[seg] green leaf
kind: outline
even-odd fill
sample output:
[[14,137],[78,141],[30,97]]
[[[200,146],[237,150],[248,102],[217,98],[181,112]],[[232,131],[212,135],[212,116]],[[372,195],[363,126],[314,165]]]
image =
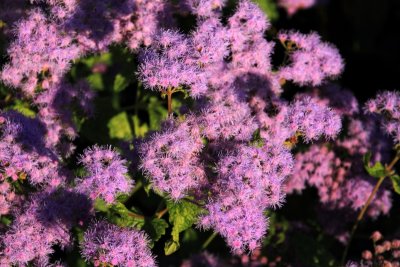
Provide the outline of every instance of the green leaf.
[[176,242],[172,240],[168,240],[165,244],[164,251],[165,251],[165,255],[167,255],[167,256],[172,254],[178,250],[180,246],[179,242]]
[[167,117],[168,110],[165,108],[165,104],[160,101],[159,98],[152,96],[149,100],[148,108],[150,129],[153,130],[158,130],[160,127],[161,121],[165,120]]
[[179,234],[185,230],[191,227],[197,220],[199,216],[204,210],[197,205],[185,200],[178,201],[180,202],[167,201],[167,206],[169,213],[169,222],[173,225],[171,234],[172,236],[172,243],[165,247],[165,251],[167,254],[167,251],[171,253],[175,252],[174,248],[177,249],[179,248]]
[[117,74],[115,77],[113,87],[114,92],[118,93],[122,91],[127,88],[129,84],[129,80],[127,78],[120,74]]
[[278,19],[279,18],[279,14],[277,8],[276,2],[273,0],[253,0],[253,2],[257,3],[260,8],[268,17],[271,21],[274,21]]
[[111,213],[109,220],[115,224],[122,227],[133,227],[139,229],[140,229],[144,226],[145,222],[144,216],[143,218],[138,217],[136,211],[135,213],[126,208],[124,204],[117,202],[117,203],[112,205],[110,209]]
[[387,175],[387,173],[386,169],[381,162],[376,162],[372,167],[370,161],[371,157],[371,153],[369,152],[365,154],[363,158],[364,166],[365,169],[368,173],[370,175],[377,178],[382,177]]
[[138,137],[144,137],[149,130],[147,123],[141,124],[139,117],[137,115],[133,115],[135,116],[132,116],[135,133],[135,136]]
[[96,211],[104,212],[108,212],[110,207],[109,206],[103,199],[97,198],[94,203],[94,207]]
[[34,118],[35,117],[35,113],[30,107],[29,103],[27,103],[17,99],[15,102],[15,104],[10,108],[30,118]]
[[150,236],[153,242],[154,241],[155,242],[159,240],[166,232],[166,228],[168,228],[169,224],[163,219],[158,218],[154,218],[151,220],[146,220],[146,225],[145,223],[144,229]]
[[257,130],[253,132],[251,141],[250,142],[251,145],[255,147],[262,147],[264,146],[264,142],[265,142],[263,138],[262,138],[260,133],[260,129],[257,129]]
[[129,140],[133,137],[131,128],[129,120],[129,118],[126,112],[121,112],[110,119],[107,125],[109,129],[109,134],[110,138],[114,139]]
[[105,90],[105,87],[102,74],[98,73],[93,73],[87,77],[87,80],[91,87],[92,88],[100,91]]
[[400,194],[400,176],[396,174],[397,175],[393,175],[389,178],[391,179],[394,191],[398,194]]

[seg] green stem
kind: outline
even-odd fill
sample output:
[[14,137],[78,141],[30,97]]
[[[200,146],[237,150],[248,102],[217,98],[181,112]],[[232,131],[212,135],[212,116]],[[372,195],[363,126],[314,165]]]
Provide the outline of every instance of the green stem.
[[206,249],[210,243],[214,240],[217,235],[217,232],[213,232],[203,244],[202,246],[202,250]]
[[[377,192],[387,175],[380,177],[378,181],[359,214],[354,225],[353,225],[348,243],[344,251],[341,261],[341,266],[344,266],[347,255],[352,241],[359,224],[362,220],[368,208],[371,203]],[[390,164],[386,167],[386,171],[387,173],[391,173],[394,166],[400,159],[400,156],[398,152],[395,158],[394,158]]]

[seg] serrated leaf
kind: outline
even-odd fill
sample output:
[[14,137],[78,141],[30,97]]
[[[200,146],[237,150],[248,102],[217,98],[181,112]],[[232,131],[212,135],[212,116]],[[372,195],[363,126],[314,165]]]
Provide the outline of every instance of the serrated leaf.
[[108,212],[110,207],[109,206],[103,199],[97,198],[94,203],[94,207],[96,211],[104,212]]
[[170,244],[167,251],[167,244],[165,251],[171,252],[172,253],[176,251],[175,249],[173,252],[173,248],[179,248],[179,234],[180,233],[189,228],[196,222],[199,216],[204,210],[197,205],[184,200],[178,201],[180,202],[167,201],[167,206],[169,213],[169,221],[173,226],[171,234],[172,236],[172,240],[178,247],[177,247],[172,244]]
[[398,194],[400,194],[400,176],[396,174],[397,175],[393,175],[389,178],[391,179],[394,191]]
[[150,129],[153,130],[158,130],[160,127],[161,123],[167,116],[168,111],[166,109],[158,98],[153,96],[149,100],[148,108]]
[[115,139],[128,140],[132,139],[132,132],[129,120],[129,118],[126,112],[121,112],[110,119],[107,125],[109,129],[109,137]]
[[117,74],[115,77],[113,87],[113,91],[117,93],[118,93],[126,89],[129,84],[129,80],[127,78],[120,74]]
[[158,218],[154,218],[151,220],[146,220],[146,224],[145,224],[144,228],[146,231],[150,236],[153,242],[155,242],[159,240],[163,235],[165,235],[167,229],[169,225],[164,219]]
[[140,120],[138,116],[137,115],[133,115],[135,116],[132,116],[134,128],[135,130],[135,136],[138,137],[144,137],[149,130],[148,125],[146,123],[142,124],[141,125]]
[[133,227],[139,229],[143,227],[145,223],[145,219],[140,217],[135,213],[134,213],[127,208],[126,208],[124,204],[117,202],[118,203],[112,205],[109,210],[110,210],[110,212],[108,216],[108,219],[113,223],[121,227]]
[[365,154],[363,158],[364,166],[365,169],[368,173],[370,175],[377,178],[382,177],[387,175],[386,169],[381,162],[376,162],[372,167],[370,162],[371,158],[371,153],[369,152]]
[[180,246],[179,242],[176,242],[172,240],[168,240],[165,244],[164,251],[165,251],[165,255],[167,255],[167,256],[172,254],[178,250]]

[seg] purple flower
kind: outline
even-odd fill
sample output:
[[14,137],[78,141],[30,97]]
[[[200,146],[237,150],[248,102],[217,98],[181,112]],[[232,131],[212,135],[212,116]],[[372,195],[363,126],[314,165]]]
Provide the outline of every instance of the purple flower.
[[279,0],[278,3],[278,5],[284,8],[287,12],[289,16],[290,16],[294,15],[297,11],[303,9],[307,9],[315,5],[317,1],[318,0]]
[[159,133],[153,134],[149,139],[142,143],[139,149],[139,153],[141,158],[141,168],[154,186],[154,189],[163,192],[168,193],[170,197],[176,200],[185,196],[190,190],[198,187],[200,182],[205,178],[204,168],[200,160],[199,155],[203,147],[202,135],[199,127],[193,117],[190,116],[181,122],[171,120],[166,122],[163,130]]
[[44,138],[46,135],[46,128],[36,119],[30,119],[18,113],[9,111],[0,115],[4,122],[0,126],[2,132],[0,144],[0,164],[4,177],[9,177],[14,180],[27,178],[32,185],[39,186],[57,186],[65,182],[67,178],[64,168],[62,168],[58,156],[53,152],[53,148],[46,145]]
[[31,261],[46,261],[48,257],[53,251],[53,246],[57,244],[64,248],[71,245],[70,229],[78,223],[82,224],[91,213],[91,204],[85,196],[73,192],[69,190],[62,189],[53,191],[44,191],[33,195],[30,201],[26,206],[23,212],[16,217],[9,230],[2,236],[1,241],[2,254],[9,262],[20,265],[24,265]]
[[[41,11],[35,9],[29,13],[28,18],[19,22],[17,26],[16,35],[16,39],[11,45],[8,50],[8,54],[10,58],[10,62],[6,64],[0,74],[0,78],[8,85],[16,88],[20,87],[27,96],[33,96],[38,85],[42,85],[48,83],[58,82],[69,68],[71,61],[77,58],[81,55],[80,49],[73,42],[71,36],[63,34],[60,32],[56,24],[47,19]],[[44,77],[39,79],[39,76]]]
[[121,158],[111,147],[101,147],[95,146],[85,150],[79,161],[85,169],[87,173],[83,178],[77,180],[76,190],[87,195],[92,199],[101,198],[110,203],[115,202],[116,198],[119,193],[129,193],[133,186],[133,181],[127,178],[127,172],[126,161]]
[[183,4],[184,8],[187,7],[192,13],[201,18],[207,18],[214,17],[218,16],[221,12],[227,1],[225,0],[185,0]]
[[217,166],[218,176],[215,183],[212,186],[212,197],[206,207],[208,214],[203,216],[200,220],[199,225],[205,228],[212,228],[221,234],[235,253],[244,252],[246,249],[253,250],[260,245],[260,242],[266,232],[268,223],[267,219],[264,215],[264,209],[273,208],[281,205],[284,199],[284,194],[282,190],[282,183],[286,176],[291,173],[292,162],[292,158],[289,152],[282,147],[267,146],[260,148],[250,147],[242,145],[237,148],[237,150],[221,158]]
[[281,32],[279,35],[279,40],[288,48],[291,62],[289,65],[280,68],[279,73],[281,79],[290,80],[300,85],[305,85],[310,84],[314,86],[319,85],[327,78],[338,76],[342,71],[344,67],[344,63],[336,47],[330,44],[321,41],[319,34],[313,33],[306,35],[293,31],[288,32]]
[[143,232],[133,229],[124,229],[108,223],[104,221],[100,221],[91,225],[85,233],[82,248],[82,255],[89,261],[93,262],[95,266],[101,266],[107,264],[114,266],[139,267],[147,267],[156,266],[155,261],[148,246],[148,237]]
[[365,112],[373,114],[374,113],[380,115],[379,120],[381,121],[381,125],[384,131],[393,137],[394,142],[399,143],[400,141],[400,93],[396,91],[396,92],[385,91],[377,95],[377,97],[368,101],[365,106]]
[[153,43],[153,47],[145,51],[141,57],[142,63],[139,68],[139,72],[140,78],[144,83],[147,88],[164,92],[168,89],[175,89],[181,87],[187,86],[192,97],[197,97],[204,93],[207,89],[207,87],[203,76],[198,66],[189,61],[191,46],[190,40],[183,35],[172,31],[162,31]]

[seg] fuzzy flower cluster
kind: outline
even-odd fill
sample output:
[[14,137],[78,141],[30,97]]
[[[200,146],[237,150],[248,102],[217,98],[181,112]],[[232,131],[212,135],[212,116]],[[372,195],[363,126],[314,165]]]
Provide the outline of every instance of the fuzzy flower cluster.
[[187,39],[183,35],[173,31],[163,31],[156,39],[152,48],[146,50],[142,56],[143,63],[140,67],[140,77],[147,88],[154,89],[162,92],[183,86],[186,86],[190,88],[190,93],[194,98],[204,93],[206,89],[204,82],[204,80],[200,74],[200,69],[196,64],[188,62],[187,58],[189,57],[190,49],[190,44]]
[[21,214],[18,215],[7,232],[1,238],[1,245],[2,251],[1,258],[10,264],[24,265],[32,261],[40,263],[47,263],[49,254],[53,253],[53,246],[57,244],[63,247],[70,246],[72,241],[69,232],[73,226],[86,220],[91,212],[91,203],[84,195],[78,194],[70,190],[60,189],[40,192],[33,195]]
[[118,193],[129,193],[133,186],[133,181],[129,180],[127,176],[127,172],[126,161],[122,159],[114,150],[109,147],[101,147],[95,146],[85,150],[79,161],[81,165],[85,168],[87,175],[77,181],[76,190],[81,193],[87,195],[92,199],[100,198],[105,200],[106,202],[111,203],[115,202]]
[[[368,151],[372,151],[374,162],[379,161],[384,162],[388,160],[391,144],[379,130],[377,126],[377,121],[370,117],[365,117],[357,111],[356,104],[348,106],[346,111],[335,97],[342,98],[347,95],[349,100],[345,103],[352,103],[355,97],[338,88],[334,89],[331,87],[327,90],[322,90],[314,99],[321,99],[321,103],[331,104],[333,108],[343,115],[349,116],[347,119],[346,134],[343,138],[336,140],[333,147],[325,144],[313,144],[306,152],[297,153],[293,173],[286,183],[286,191],[289,193],[295,191],[299,192],[303,190],[306,184],[317,188],[321,203],[332,209],[349,209],[356,211],[362,208],[373,189],[375,180],[366,173],[362,164],[362,158]],[[371,204],[367,212],[369,216],[376,217],[380,214],[388,214],[391,207],[391,192],[383,187],[378,192]],[[353,114],[357,114],[360,118],[355,118]],[[336,94],[332,93],[332,90],[337,90]]]
[[148,237],[143,232],[133,229],[124,229],[108,223],[104,221],[98,221],[91,225],[84,235],[84,241],[82,245],[82,255],[88,260],[92,261],[95,266],[104,266],[108,264],[112,266],[141,267],[148,267],[157,266],[148,246]]
[[[240,1],[235,12],[225,26],[221,21],[219,10],[221,1],[200,1],[207,10],[197,10],[195,4],[189,5],[197,17],[198,27],[188,36],[165,30],[149,50],[144,51],[141,58],[140,77],[148,88],[166,93],[170,90],[181,89],[188,90],[193,97],[198,97],[190,81],[197,78],[201,83],[203,96],[197,101],[191,114],[182,122],[168,122],[163,130],[141,144],[140,152],[142,169],[157,190],[167,193],[174,199],[179,199],[191,192],[204,203],[208,213],[200,217],[199,226],[213,229],[222,235],[235,253],[256,250],[267,230],[268,220],[264,214],[265,210],[281,206],[284,199],[283,181],[291,172],[293,164],[292,156],[285,142],[301,134],[306,141],[314,141],[322,137],[335,138],[341,127],[340,117],[336,112],[309,97],[298,97],[290,104],[280,98],[279,74],[272,72],[271,55],[274,44],[264,39],[264,33],[271,25],[257,5],[249,1]],[[323,72],[325,67],[315,64],[316,71]],[[259,140],[254,140],[256,132],[260,132]]]
[[398,239],[388,240],[384,240],[382,235],[378,230],[372,233],[370,238],[373,242],[374,246],[374,251],[366,250],[362,252],[362,260],[358,263],[348,263],[347,266],[359,267],[385,266],[400,267],[400,240]]
[[199,224],[205,228],[213,228],[226,238],[228,244],[234,252],[239,253],[247,249],[252,250],[260,246],[260,242],[267,230],[268,222],[264,215],[263,211],[268,208],[272,208],[281,205],[284,197],[284,195],[281,189],[284,178],[291,172],[291,166],[292,158],[289,152],[281,147],[267,147],[260,148],[241,146],[234,153],[221,158],[218,164],[218,178],[213,186],[214,196],[206,206],[209,213],[202,217]]
[[378,114],[380,115],[380,118],[382,127],[386,133],[392,136],[395,143],[400,143],[400,92],[395,92],[386,91],[381,93],[374,99],[368,101],[365,106],[365,110],[367,113]]
[[141,169],[150,177],[155,189],[159,191],[168,193],[172,198],[176,200],[185,196],[189,190],[194,188],[204,179],[205,173],[200,160],[198,156],[204,146],[199,126],[195,124],[194,118],[190,117],[182,122],[170,120],[166,122],[162,131],[151,136],[149,140],[142,144],[140,148],[140,156],[142,160]]
[[4,178],[9,178],[13,181],[20,179],[27,179],[33,186],[56,186],[65,182],[66,176],[62,169],[59,159],[53,151],[52,147],[47,146],[44,139],[46,135],[46,128],[36,119],[28,118],[17,112],[11,111],[0,114],[0,122],[1,136],[0,147],[0,159],[1,173]]
[[199,17],[204,18],[208,18],[213,17],[217,14],[221,12],[223,7],[225,6],[227,0],[185,0],[182,4],[182,9],[185,10],[187,9],[192,13]]
[[343,71],[344,63],[336,47],[321,41],[320,36],[314,33],[307,35],[292,31],[287,32],[281,32],[278,37],[281,43],[289,49],[290,64],[279,69],[279,77],[284,80],[289,80],[301,85],[305,85],[309,84],[314,86],[319,85],[327,78],[337,76]]
[[279,6],[285,9],[289,16],[291,16],[298,12],[299,10],[303,9],[307,9],[312,7],[316,4],[318,0],[279,0],[278,3]]
[[21,88],[26,95],[33,96],[38,85],[43,83],[46,84],[59,81],[60,77],[68,70],[72,60],[80,56],[80,51],[78,46],[74,44],[72,38],[68,35],[64,35],[59,32],[55,24],[50,22],[41,11],[36,9],[31,11],[27,19],[20,21],[17,30],[16,40],[7,51],[11,62],[5,65],[0,77],[6,84],[16,88]]

